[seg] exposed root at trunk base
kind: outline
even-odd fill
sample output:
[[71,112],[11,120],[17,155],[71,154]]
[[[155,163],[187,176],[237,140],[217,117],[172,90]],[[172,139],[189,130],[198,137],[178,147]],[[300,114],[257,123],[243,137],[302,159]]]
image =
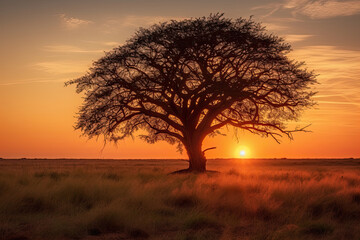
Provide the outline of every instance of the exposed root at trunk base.
[[183,169],[172,172],[170,174],[197,174],[212,173],[221,173],[218,171],[212,170],[200,171],[192,170],[188,168],[187,169]]

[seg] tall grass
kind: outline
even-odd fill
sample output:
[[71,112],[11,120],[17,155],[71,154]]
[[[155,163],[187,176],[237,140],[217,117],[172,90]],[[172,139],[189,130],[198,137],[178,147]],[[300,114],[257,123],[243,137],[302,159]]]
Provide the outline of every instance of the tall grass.
[[220,173],[193,175],[169,175],[168,173],[180,166],[152,161],[138,161],[131,164],[144,164],[140,166],[128,166],[128,162],[86,161],[56,161],[46,160],[29,162],[2,160],[0,174],[0,239],[208,239],[360,239],[360,174],[359,163],[354,161],[353,165],[343,165],[344,162],[323,166],[323,161],[317,164],[291,164],[284,159],[282,164],[276,161],[270,162],[245,163],[237,162],[213,162],[211,166],[221,169]]

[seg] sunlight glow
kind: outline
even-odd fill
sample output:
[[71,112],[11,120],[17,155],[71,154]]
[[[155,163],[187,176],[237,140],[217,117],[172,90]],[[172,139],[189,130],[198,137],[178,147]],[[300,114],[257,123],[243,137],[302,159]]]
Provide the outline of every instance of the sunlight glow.
[[246,154],[245,150],[241,150],[239,154],[240,154],[240,156],[244,157]]
[[241,146],[237,146],[234,150],[235,150],[234,153],[234,157],[237,158],[249,158],[251,154],[251,152],[249,147],[244,145],[239,145]]

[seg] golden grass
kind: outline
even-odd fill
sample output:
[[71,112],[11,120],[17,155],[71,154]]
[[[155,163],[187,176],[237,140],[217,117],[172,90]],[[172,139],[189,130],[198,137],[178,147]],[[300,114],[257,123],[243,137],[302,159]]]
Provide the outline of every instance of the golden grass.
[[171,171],[184,167],[186,163],[180,161],[128,160],[0,160],[0,239],[202,239],[360,239],[360,161],[355,159],[339,160],[280,160],[217,160],[209,161],[209,169],[220,170],[220,173],[203,174],[169,175]]

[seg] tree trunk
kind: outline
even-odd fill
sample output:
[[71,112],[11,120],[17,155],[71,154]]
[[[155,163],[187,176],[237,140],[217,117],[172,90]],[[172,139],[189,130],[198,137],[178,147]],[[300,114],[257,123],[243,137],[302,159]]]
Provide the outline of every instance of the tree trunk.
[[188,146],[186,146],[187,153],[189,158],[189,171],[194,172],[205,172],[206,170],[206,159],[203,153],[201,148],[202,146],[202,139],[198,138],[194,138],[190,139]]

